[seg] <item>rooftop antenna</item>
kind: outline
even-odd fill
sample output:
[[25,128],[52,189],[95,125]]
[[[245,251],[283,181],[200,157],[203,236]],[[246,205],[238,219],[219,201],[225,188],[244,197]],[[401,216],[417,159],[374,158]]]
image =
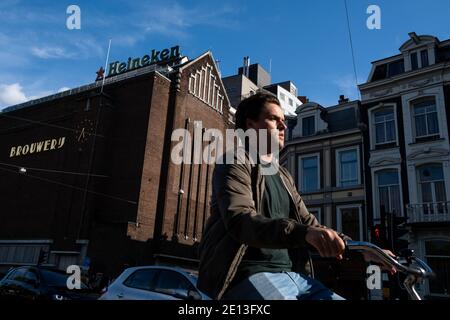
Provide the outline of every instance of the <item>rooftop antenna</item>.
[[107,56],[106,58],[104,71],[105,73],[103,76],[101,88],[101,95],[103,92],[104,84],[106,76],[107,64],[108,66],[109,56],[110,52],[111,44],[112,39],[109,39],[109,43],[108,47]]

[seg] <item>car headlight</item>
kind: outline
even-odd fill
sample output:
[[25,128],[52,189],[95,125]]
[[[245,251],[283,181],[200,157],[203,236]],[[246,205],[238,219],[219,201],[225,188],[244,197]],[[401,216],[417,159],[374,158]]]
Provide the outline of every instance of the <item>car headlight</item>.
[[58,294],[53,294],[52,296],[52,300],[56,300],[60,301],[65,300],[71,300],[71,299],[65,296]]

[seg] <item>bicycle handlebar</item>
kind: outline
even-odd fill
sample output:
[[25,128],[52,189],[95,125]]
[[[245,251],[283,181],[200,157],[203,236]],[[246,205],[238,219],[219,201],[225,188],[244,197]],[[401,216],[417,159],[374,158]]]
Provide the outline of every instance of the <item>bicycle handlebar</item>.
[[431,278],[435,276],[433,271],[425,262],[420,259],[416,257],[410,257],[418,266],[406,266],[398,262],[398,258],[397,260],[387,254],[380,248],[372,243],[359,241],[347,240],[346,243],[346,248],[349,250],[354,250],[365,251],[370,252],[374,254],[389,266],[394,267],[397,271],[402,272],[407,274],[411,274],[423,278]]

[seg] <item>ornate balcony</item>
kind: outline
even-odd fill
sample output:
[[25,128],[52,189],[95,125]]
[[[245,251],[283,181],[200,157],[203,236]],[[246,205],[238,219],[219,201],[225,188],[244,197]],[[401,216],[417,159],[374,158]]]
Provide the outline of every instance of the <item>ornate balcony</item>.
[[448,201],[446,202],[423,203],[411,204],[407,204],[408,218],[409,216],[408,223],[438,222],[450,222],[450,202]]

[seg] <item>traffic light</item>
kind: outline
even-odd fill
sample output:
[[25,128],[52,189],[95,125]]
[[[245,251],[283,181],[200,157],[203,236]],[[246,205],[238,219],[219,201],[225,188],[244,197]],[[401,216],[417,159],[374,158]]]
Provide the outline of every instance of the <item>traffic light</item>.
[[377,224],[371,227],[371,239],[372,243],[382,248],[386,248],[386,231],[385,227],[381,224]]
[[404,239],[404,236],[408,234],[409,233],[409,229],[406,225],[407,218],[402,216],[394,216],[393,219],[393,231],[394,249],[396,252],[400,250],[404,249],[408,247],[408,240]]

